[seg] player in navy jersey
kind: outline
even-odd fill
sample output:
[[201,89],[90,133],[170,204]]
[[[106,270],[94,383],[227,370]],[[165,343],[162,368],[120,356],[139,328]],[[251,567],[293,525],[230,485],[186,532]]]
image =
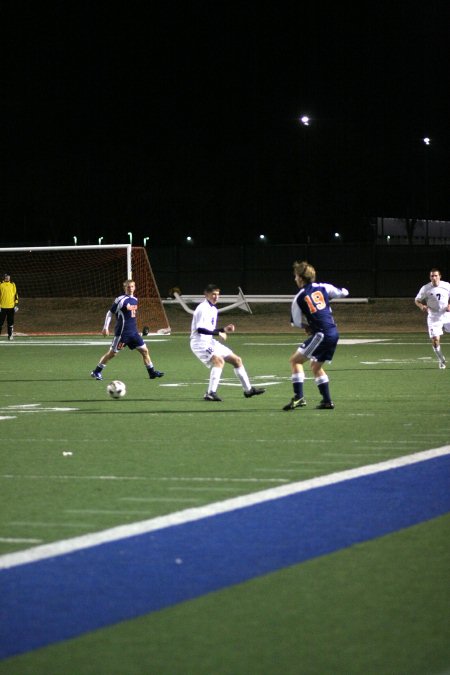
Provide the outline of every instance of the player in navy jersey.
[[112,317],[116,316],[116,321],[113,340],[107,353],[103,355],[95,369],[91,373],[91,377],[102,381],[102,371],[110,360],[115,357],[118,352],[126,346],[132,350],[136,349],[141,355],[149,375],[150,379],[159,378],[165,374],[159,371],[154,368],[148,349],[137,329],[136,318],[138,307],[138,299],[134,296],[135,288],[135,282],[132,280],[126,280],[123,285],[125,293],[117,297],[106,315],[102,334],[106,336],[109,335],[109,327]]
[[316,271],[307,261],[293,263],[295,281],[299,290],[292,303],[291,318],[293,325],[305,329],[309,336],[290,357],[291,373],[294,395],[290,402],[282,410],[289,410],[298,409],[307,405],[303,393],[304,373],[303,364],[309,359],[312,372],[322,398],[317,409],[333,409],[334,405],[330,396],[328,376],[323,368],[323,364],[332,360],[339,339],[339,335],[329,302],[333,298],[347,297],[349,293],[345,288],[340,289],[330,284],[316,282]]

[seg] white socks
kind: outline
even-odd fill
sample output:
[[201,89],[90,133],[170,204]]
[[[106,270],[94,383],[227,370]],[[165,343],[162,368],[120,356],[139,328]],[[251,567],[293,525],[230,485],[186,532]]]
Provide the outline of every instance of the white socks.
[[[209,387],[208,391],[212,392],[216,392],[219,385],[222,372],[222,368],[216,367],[212,367],[210,373],[209,383]],[[238,368],[234,368],[234,372],[238,378],[242,386],[245,391],[251,391],[251,384],[247,373],[243,365]]]
[[234,368],[234,372],[240,381],[242,386],[243,387],[245,391],[249,391],[251,389],[251,385],[249,379],[249,378],[245,369],[244,366],[242,366],[238,368]]
[[209,383],[209,387],[208,391],[211,392],[216,392],[218,388],[222,372],[222,368],[218,367],[212,367],[210,373]]
[[445,363],[445,359],[442,354],[440,345],[439,347],[434,347],[433,345],[433,349],[438,359],[441,363]]

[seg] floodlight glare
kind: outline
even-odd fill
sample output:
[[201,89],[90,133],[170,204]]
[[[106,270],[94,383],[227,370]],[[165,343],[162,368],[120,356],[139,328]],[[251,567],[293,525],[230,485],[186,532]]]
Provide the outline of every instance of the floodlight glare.
[[423,138],[423,140],[424,144],[428,146],[429,145],[431,144],[431,139],[428,137],[427,137]]
[[300,118],[301,123],[305,126],[309,126],[310,120],[311,119],[307,116],[305,115]]

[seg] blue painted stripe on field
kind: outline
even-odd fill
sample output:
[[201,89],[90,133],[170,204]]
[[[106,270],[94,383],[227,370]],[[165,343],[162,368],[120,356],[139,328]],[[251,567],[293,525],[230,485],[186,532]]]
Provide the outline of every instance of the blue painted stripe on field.
[[121,621],[134,618],[267,573],[348,547],[442,515],[450,510],[450,458],[446,456],[318,488],[183,524],[0,571],[0,657],[4,658],[28,651]]

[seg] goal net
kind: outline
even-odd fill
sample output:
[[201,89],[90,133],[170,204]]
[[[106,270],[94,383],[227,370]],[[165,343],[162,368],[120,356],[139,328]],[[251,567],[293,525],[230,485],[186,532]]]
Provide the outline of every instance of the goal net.
[[138,327],[141,332],[147,327],[150,333],[170,333],[170,328],[145,248],[125,245],[105,245],[50,247],[0,248],[0,274],[9,273],[12,281],[16,284],[19,297],[19,311],[15,319],[16,334],[97,334],[101,331],[106,313],[115,298],[123,292],[123,281],[131,277],[136,283],[136,294],[139,300]]

